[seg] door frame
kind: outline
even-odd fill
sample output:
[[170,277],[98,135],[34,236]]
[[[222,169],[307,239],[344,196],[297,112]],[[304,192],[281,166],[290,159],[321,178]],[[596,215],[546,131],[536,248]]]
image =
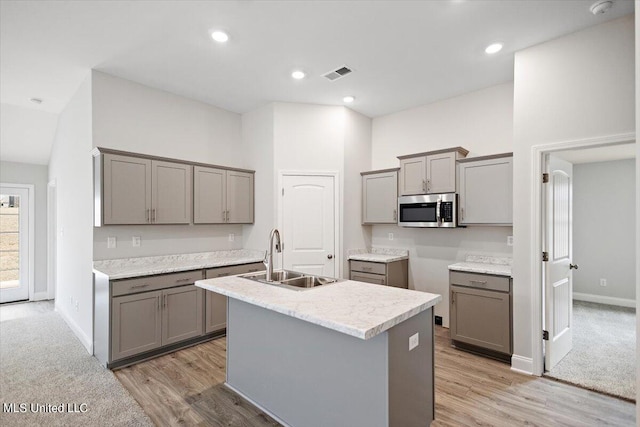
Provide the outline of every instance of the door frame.
[[531,147],[531,169],[532,173],[531,186],[531,195],[532,199],[530,239],[532,252],[530,261],[531,279],[531,328],[532,362],[532,374],[542,376],[544,372],[544,359],[542,333],[543,327],[543,302],[544,276],[542,266],[542,257],[545,228],[544,217],[545,196],[541,177],[544,172],[544,156],[559,151],[574,149],[591,148],[637,142],[635,132],[621,134],[540,144]]
[[20,184],[0,182],[0,187],[11,187],[25,189],[28,191],[28,241],[29,248],[28,249],[28,264],[29,262],[28,271],[29,276],[28,283],[28,301],[35,301],[35,291],[35,226],[35,185],[31,184]]
[[325,176],[332,177],[334,182],[334,233],[336,277],[342,277],[343,271],[342,258],[341,229],[342,205],[340,202],[340,190],[341,184],[338,171],[307,171],[285,170],[278,171],[277,202],[277,226],[279,230],[283,230],[283,205],[282,192],[285,176],[306,176],[310,177]]
[[47,187],[47,298],[50,300],[55,299],[56,295],[56,266],[57,244],[57,193],[56,180],[54,179],[49,181]]

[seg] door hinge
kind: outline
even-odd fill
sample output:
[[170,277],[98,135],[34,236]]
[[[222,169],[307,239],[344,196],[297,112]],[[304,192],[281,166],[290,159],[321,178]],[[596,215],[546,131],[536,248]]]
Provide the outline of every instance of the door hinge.
[[544,183],[548,183],[549,181],[549,174],[547,173],[543,173],[542,176],[542,182]]
[[549,339],[549,335],[548,331],[544,330],[541,332],[543,332],[542,334],[543,340],[544,340],[548,341]]
[[542,261],[544,262],[548,262],[549,260],[549,256],[548,252],[544,251],[543,253],[542,251]]

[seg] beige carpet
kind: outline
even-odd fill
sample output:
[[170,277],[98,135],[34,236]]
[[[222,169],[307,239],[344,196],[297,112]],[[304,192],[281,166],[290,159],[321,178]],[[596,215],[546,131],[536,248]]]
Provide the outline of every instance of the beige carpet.
[[[0,406],[0,425],[5,426],[153,426],[153,424],[127,390],[123,388],[111,371],[104,369],[95,358],[89,355],[59,315],[52,310],[52,302],[0,305]],[[7,412],[9,404],[25,404],[25,413]],[[53,406],[64,409],[62,413],[52,412]]]
[[573,302],[573,349],[558,365],[544,375],[566,382],[636,402],[636,325],[635,309],[578,301]]

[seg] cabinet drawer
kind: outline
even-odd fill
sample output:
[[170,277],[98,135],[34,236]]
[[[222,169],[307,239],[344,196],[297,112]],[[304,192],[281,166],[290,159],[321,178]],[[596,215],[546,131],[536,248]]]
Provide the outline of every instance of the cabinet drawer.
[[245,264],[229,266],[207,269],[205,273],[206,280],[207,279],[215,278],[248,273],[260,271],[265,269],[264,263],[252,263],[250,264]]
[[380,263],[362,261],[350,260],[350,269],[353,271],[385,275],[386,273],[386,264]]
[[504,292],[510,292],[510,278],[505,276],[500,276],[452,271],[450,271],[450,282],[452,285],[456,285]]
[[203,280],[202,270],[195,270],[185,272],[162,275],[141,277],[137,278],[120,280],[112,282],[112,296],[118,296],[162,289],[176,286],[193,284],[197,280]]
[[382,275],[366,273],[351,271],[350,274],[350,280],[358,281],[361,282],[377,284],[382,285],[387,285],[386,276]]

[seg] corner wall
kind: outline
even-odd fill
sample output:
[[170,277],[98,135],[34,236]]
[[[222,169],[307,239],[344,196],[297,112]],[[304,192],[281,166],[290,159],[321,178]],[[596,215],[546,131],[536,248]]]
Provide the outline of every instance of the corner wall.
[[48,175],[48,166],[13,162],[2,161],[0,164],[0,182],[6,184],[30,184],[34,185],[35,238],[34,267],[35,280],[34,281],[34,295],[29,295],[32,300],[41,300],[48,299],[47,268],[47,197]]
[[540,355],[533,355],[533,342],[539,340],[541,325],[533,325],[533,301],[540,291],[540,283],[532,283],[533,271],[532,262],[540,256],[534,253],[536,242],[532,241],[533,179],[541,172],[533,169],[532,148],[537,145],[635,132],[634,111],[634,15],[628,15],[518,52],[515,56],[514,105],[514,298],[514,357],[521,362],[518,369],[537,374],[541,365]]
[[[640,0],[635,0],[635,130],[640,129]],[[636,197],[636,254],[640,254],[640,197]],[[640,189],[640,145],[636,138],[636,190]],[[640,331],[640,316],[636,316],[636,358],[640,361],[640,339],[638,339],[638,331]],[[636,363],[636,402],[640,401],[640,363]],[[640,262],[636,262],[636,296],[640,294]],[[636,405],[636,421],[640,420],[640,405]]]
[[[396,156],[459,146],[469,149],[468,157],[501,153],[512,151],[513,84],[506,83],[460,96],[374,119],[372,137],[372,170],[396,167],[400,164]],[[513,233],[511,227],[473,227],[453,229],[425,229],[405,228],[394,225],[372,225],[372,246],[405,248],[409,250],[409,288],[443,295],[443,301],[436,305],[434,311],[435,315],[443,317],[443,326],[449,327],[449,278],[448,265],[463,260],[467,254],[482,254],[511,257],[511,247],[507,246],[507,237]],[[389,233],[393,233],[393,240],[388,240]]]
[[55,180],[57,197],[56,210],[58,235],[56,245],[56,292],[55,307],[71,328],[91,355],[93,344],[93,286],[92,275],[93,253],[93,197],[91,152],[93,148],[92,137],[91,76],[88,75],[59,117],[58,125],[54,139],[49,166],[49,180]]

